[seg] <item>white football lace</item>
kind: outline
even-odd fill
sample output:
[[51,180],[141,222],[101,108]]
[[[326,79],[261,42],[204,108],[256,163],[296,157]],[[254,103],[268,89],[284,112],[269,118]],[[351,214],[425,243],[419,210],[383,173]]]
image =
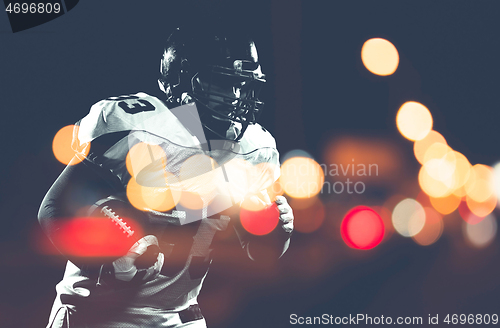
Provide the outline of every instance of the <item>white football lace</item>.
[[124,231],[122,232],[127,234],[127,238],[132,236],[134,234],[134,230],[131,229],[123,220],[119,218],[120,217],[114,213],[108,206],[104,206],[101,210],[101,211],[104,215],[108,217],[117,225]]

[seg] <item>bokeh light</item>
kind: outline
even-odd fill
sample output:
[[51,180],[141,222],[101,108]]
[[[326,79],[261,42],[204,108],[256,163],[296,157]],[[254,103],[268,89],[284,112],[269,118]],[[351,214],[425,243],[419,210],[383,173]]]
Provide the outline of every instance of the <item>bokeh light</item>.
[[326,164],[322,165],[328,178],[332,179],[352,178],[358,180],[362,179],[363,183],[369,183],[381,185],[388,185],[399,178],[397,172],[401,172],[402,163],[401,150],[391,140],[363,137],[345,136],[340,138],[336,138],[325,147],[324,156]]
[[[462,189],[470,177],[471,165],[467,158],[462,154],[458,152],[454,151],[453,153],[455,162],[455,166],[453,176],[454,182],[454,186],[455,190],[452,192],[457,196],[463,197],[466,194],[461,194],[460,190]],[[465,187],[464,190],[465,193]]]
[[424,164],[424,157],[429,147],[436,143],[441,144],[447,145],[445,138],[438,132],[431,130],[427,135],[427,136],[420,140],[415,141],[414,146],[414,153],[417,160],[420,164]]
[[362,61],[364,65],[371,73],[382,76],[392,75],[397,69],[399,62],[399,55],[395,46],[387,40],[380,38],[373,38],[366,41],[362,46],[361,55]]
[[240,207],[249,211],[260,211],[267,207],[271,201],[270,200],[265,198],[265,195],[261,194],[255,194],[257,195],[252,195],[245,198],[241,204]]
[[415,242],[422,246],[426,246],[430,245],[434,243],[439,239],[442,234],[444,226],[441,215],[437,211],[430,207],[425,207],[424,209],[426,217],[425,224],[421,231],[417,234],[412,237]]
[[218,165],[210,156],[200,154],[192,156],[183,162],[179,174],[179,179],[181,182],[183,190],[194,194],[198,194],[202,199],[208,202],[217,187],[217,182],[222,180],[223,176],[220,168],[215,170]]
[[177,179],[172,173],[165,172],[165,184],[164,182],[165,187],[151,187],[143,186],[137,182],[135,178],[132,176],[127,185],[126,191],[127,197],[132,206],[143,211],[151,209],[162,212],[167,211],[175,207],[179,202],[181,198],[182,192],[180,189],[168,187],[166,185],[174,185],[177,183]]
[[[166,171],[166,166],[167,162],[166,155],[163,149],[158,145],[140,142],[131,147],[131,148],[127,154],[125,162],[127,170],[131,176],[137,178],[138,174],[143,172],[143,170],[147,167],[149,172],[140,180],[147,181],[149,183],[144,183],[141,181],[141,184],[151,186],[164,186],[163,172]],[[157,185],[154,180],[158,178],[162,181]]]
[[147,210],[148,207],[142,196],[142,186],[136,182],[134,177],[131,177],[127,185],[126,190],[127,197],[132,206],[133,206],[138,209],[143,211]]
[[495,195],[491,195],[489,198],[484,201],[480,202],[475,201],[475,200],[468,196],[466,196],[466,201],[467,205],[471,212],[479,217],[484,217],[491,213],[495,208],[497,204],[497,198]]
[[[79,142],[77,138],[78,132],[79,127],[74,125],[69,125],[62,128],[58,131],[54,137],[52,145],[53,153],[57,160],[62,163],[66,165],[70,164],[73,165],[80,163],[84,157],[88,155],[90,148],[90,142],[79,146]],[[75,157],[76,153],[81,153],[81,156]]]
[[477,164],[472,167],[470,177],[465,184],[465,189],[468,197],[477,202],[484,202],[491,198],[494,193],[493,174],[493,169],[487,165]]
[[70,220],[57,222],[57,229],[54,229],[55,233],[51,237],[61,253],[65,255],[86,258],[97,261],[103,257],[110,257],[123,256],[138,238],[135,237],[143,235],[142,227],[136,222],[129,218],[122,218],[132,233],[131,235],[123,233],[113,221],[108,218],[79,217]]
[[430,196],[436,198],[441,198],[446,197],[455,192],[464,185],[469,176],[469,169],[470,165],[467,159],[461,154],[452,150],[448,145],[440,143],[433,143],[427,150],[424,156],[423,165],[419,173],[419,183],[422,190]]
[[450,214],[456,210],[460,204],[462,198],[452,194],[449,195],[445,197],[439,198],[430,197],[430,201],[434,209],[438,212],[444,215]]
[[349,211],[344,218],[341,224],[341,234],[342,238],[347,245],[352,248],[365,250],[374,248],[382,241],[384,234],[384,224],[382,219],[378,213],[369,207],[365,206],[357,206]]
[[461,198],[465,197],[467,194],[465,188],[465,186],[463,186],[458,188],[453,191],[453,195],[454,195]]
[[432,115],[426,107],[420,103],[412,101],[408,101],[401,106],[397,114],[396,121],[398,129],[404,137],[412,141],[420,140],[426,137],[432,128],[433,122]]
[[493,182],[492,180],[494,190],[496,195],[496,196],[500,198],[500,163],[498,163],[493,166]]
[[304,157],[313,159],[313,156],[308,152],[302,149],[294,149],[287,152],[283,155],[280,155],[280,159],[283,164],[286,160],[287,160],[294,157]]
[[280,183],[287,195],[296,198],[306,198],[315,196],[320,192],[324,182],[324,174],[323,170],[319,164],[311,158],[301,157],[292,157],[285,161],[282,166],[281,169]]
[[273,203],[265,208],[259,211],[251,211],[241,207],[240,214],[240,221],[244,229],[250,233],[256,235],[264,235],[269,233],[275,229],[278,224],[279,220],[279,212],[276,203]]
[[464,200],[463,199],[458,208],[458,212],[459,212],[461,218],[466,222],[470,224],[476,224],[482,221],[485,218],[476,215],[470,210],[466,201]]
[[205,205],[205,204],[202,197],[199,193],[186,191],[187,190],[183,190],[178,204],[185,208],[191,210],[201,210]]
[[277,199],[276,198],[276,196],[281,196],[284,194],[284,190],[281,184],[279,179],[275,181],[267,188],[266,189],[267,193],[269,196],[271,200]]
[[273,200],[277,194],[283,193],[280,185],[276,186],[277,189],[273,189],[271,188],[276,181],[279,176],[280,167],[271,163],[259,163],[255,165],[250,165],[250,169],[248,170],[249,192],[251,193],[255,193],[265,189],[271,189],[271,192],[268,193]]
[[417,234],[421,231],[424,226],[426,217],[424,209],[420,203],[413,199],[409,198],[403,200],[395,206],[392,215],[392,219],[393,225],[396,231],[403,236],[407,237],[411,237]]
[[428,162],[435,160],[440,160],[444,159],[448,156],[452,156],[449,160],[453,162],[455,160],[453,155],[453,150],[447,144],[439,143],[434,143],[428,147],[424,155],[423,161],[423,165],[424,165]]
[[439,198],[448,196],[453,190],[453,181],[451,178],[447,180],[443,181],[438,180],[431,176],[425,166],[422,166],[419,172],[418,178],[419,184],[421,188],[425,193],[431,197]]
[[[318,197],[314,197],[309,199],[292,199],[290,202],[290,206],[292,207],[294,216],[294,229],[299,232],[304,233],[310,233],[316,231],[321,226],[324,221],[325,217],[325,209],[323,203]],[[307,204],[303,203],[307,202]]]
[[449,194],[455,188],[456,182],[454,178],[454,174],[456,165],[456,161],[453,150],[445,154],[440,158],[434,158],[427,160],[423,166],[429,176],[433,179],[441,182],[449,187]]
[[466,222],[463,223],[463,231],[467,241],[473,246],[477,248],[483,248],[487,246],[492,242],[496,235],[497,231],[497,225],[496,218],[492,215],[488,215],[480,222],[476,224],[470,224]]

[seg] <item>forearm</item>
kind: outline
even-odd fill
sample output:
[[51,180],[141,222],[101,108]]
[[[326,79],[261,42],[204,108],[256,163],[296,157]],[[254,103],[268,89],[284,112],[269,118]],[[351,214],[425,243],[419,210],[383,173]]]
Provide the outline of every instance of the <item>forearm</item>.
[[[100,199],[104,198],[116,192],[116,190],[107,183],[89,167],[82,163],[75,165],[66,167],[51,187],[45,196],[41,204],[38,214],[38,220],[48,238],[53,242],[57,249],[61,251],[67,247],[61,243],[65,239],[60,237],[65,227],[76,217],[82,217],[86,215],[88,209]],[[74,262],[79,260],[72,257],[68,254],[64,254]]]

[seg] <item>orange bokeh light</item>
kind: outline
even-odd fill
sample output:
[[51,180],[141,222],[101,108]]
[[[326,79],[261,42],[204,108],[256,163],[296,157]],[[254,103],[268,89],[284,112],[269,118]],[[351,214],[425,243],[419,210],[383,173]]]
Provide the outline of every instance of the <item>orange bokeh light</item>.
[[465,189],[468,197],[477,202],[484,202],[491,198],[492,195],[494,195],[493,174],[493,169],[487,165],[477,164],[472,167],[470,177],[465,184]]
[[267,188],[267,193],[272,201],[274,201],[275,200],[277,196],[281,196],[284,194],[284,190],[281,185],[278,179],[272,183],[272,185]]
[[462,198],[466,196],[466,191],[464,186],[458,188],[453,191],[453,195],[457,196],[458,197]]
[[442,181],[438,180],[431,176],[425,166],[422,166],[419,172],[418,178],[421,189],[428,195],[435,198],[444,197],[448,196],[453,190],[453,182],[451,179],[447,181]]
[[319,164],[311,158],[301,157],[293,157],[286,160],[281,167],[280,183],[287,195],[296,198],[307,198],[315,196],[320,192],[324,182],[324,174],[323,170]]
[[423,165],[433,160],[447,160],[453,162],[455,161],[455,159],[453,151],[447,144],[439,143],[434,143],[428,147],[424,155],[423,160]]
[[[181,197],[181,190],[179,189],[167,187],[148,187],[138,184],[134,177],[131,177],[127,185],[126,193],[129,201],[134,207],[142,211],[150,209],[162,212],[167,211],[173,208],[178,204]],[[164,173],[168,178],[169,185],[170,184],[177,179],[171,173]]]
[[[78,139],[73,140],[73,136],[77,137],[79,127],[74,125],[69,125],[62,128],[58,131],[54,137],[52,145],[53,153],[57,160],[62,163],[66,165],[74,165],[80,163],[84,157],[88,155],[90,148],[90,143],[85,144],[80,147]],[[76,157],[75,154],[80,154],[80,156]],[[76,148],[78,149],[73,149],[72,146]]]
[[141,142],[131,147],[126,157],[126,167],[130,175],[136,178],[141,171],[146,167],[150,167],[155,164],[159,164],[148,172],[148,180],[160,177],[163,177],[163,171],[165,171],[166,164],[167,162],[166,155],[163,149],[158,145]]
[[384,185],[389,184],[398,178],[398,174],[394,174],[401,171],[402,161],[400,154],[400,149],[389,140],[382,139],[347,136],[336,139],[325,148],[324,157],[327,164],[322,164],[326,174],[330,178],[334,178],[338,177],[362,179],[363,182]]
[[497,198],[495,195],[491,195],[489,198],[482,202],[478,202],[473,199],[469,196],[466,196],[466,202],[468,207],[472,213],[479,217],[484,217],[490,214],[495,208],[497,204]]
[[380,38],[373,38],[368,40],[363,44],[361,52],[361,58],[364,65],[371,73],[382,76],[392,75],[397,69],[399,62],[399,55],[395,46],[387,40]]
[[183,190],[180,197],[179,204],[188,209],[193,210],[199,210],[203,208],[204,207],[204,203],[203,199],[200,195],[200,194],[194,192],[190,192]]
[[414,146],[414,153],[417,160],[420,164],[424,164],[424,157],[427,151],[433,144],[438,143],[447,145],[447,143],[444,137],[438,132],[431,130],[426,137],[420,140],[415,141]]
[[467,158],[462,154],[458,152],[454,151],[453,153],[455,158],[455,169],[454,174],[455,186],[456,190],[463,187],[469,178],[470,175],[471,165]]
[[430,201],[434,209],[440,213],[444,215],[450,214],[456,210],[460,204],[462,198],[452,194],[449,195],[445,197],[439,198],[430,197]]
[[419,173],[419,183],[423,191],[433,198],[441,198],[446,197],[452,194],[456,197],[464,197],[462,186],[469,180],[470,174],[470,164],[466,157],[460,153],[452,150],[449,146],[441,143],[433,143],[427,150],[424,156],[423,165]]
[[408,101],[403,104],[398,111],[396,119],[397,128],[404,137],[412,141],[415,141],[423,139],[428,135],[432,128],[433,124],[432,116],[428,109],[423,104],[412,101]]

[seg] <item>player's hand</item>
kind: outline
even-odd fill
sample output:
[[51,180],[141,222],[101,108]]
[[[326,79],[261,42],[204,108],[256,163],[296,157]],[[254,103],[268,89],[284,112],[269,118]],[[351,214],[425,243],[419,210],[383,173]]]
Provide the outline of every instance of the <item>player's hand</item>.
[[275,203],[279,206],[277,206],[280,214],[279,217],[281,225],[281,226],[285,232],[290,233],[292,232],[294,227],[293,222],[294,218],[292,209],[288,203],[285,197],[281,196],[276,196],[276,198]]
[[139,240],[131,247],[126,255],[112,262],[116,279],[123,281],[129,281],[136,280],[147,281],[155,279],[159,274],[162,268],[164,261],[164,254],[160,252],[158,241],[155,235],[147,235]]

